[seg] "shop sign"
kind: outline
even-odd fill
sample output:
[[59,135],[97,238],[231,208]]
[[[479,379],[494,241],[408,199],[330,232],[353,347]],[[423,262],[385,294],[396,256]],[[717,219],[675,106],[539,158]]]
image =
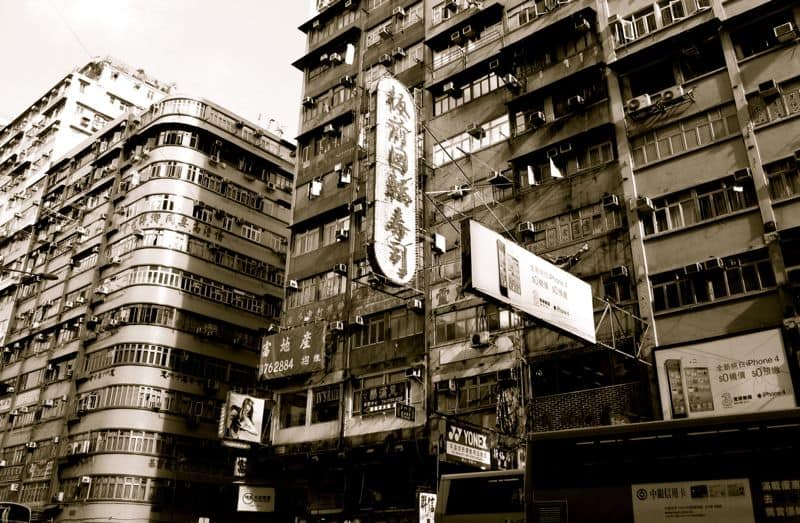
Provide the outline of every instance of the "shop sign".
[[478,430],[464,427],[448,421],[445,446],[445,452],[446,456],[465,463],[478,466],[485,469],[491,467],[491,455],[488,432]]
[[264,380],[322,370],[324,366],[324,355],[325,325],[322,321],[318,323],[296,327],[279,333],[266,336],[262,339],[260,362],[260,378]]
[[473,291],[499,302],[510,305],[559,330],[592,343],[596,343],[592,290],[589,284],[537,256],[518,244],[475,221],[467,219],[461,222],[462,268],[462,288]]
[[265,423],[269,418],[269,411],[266,407],[264,399],[229,391],[224,411],[225,415],[225,422],[219,426],[222,431],[220,437],[226,440],[242,442],[257,443],[261,442]]
[[761,481],[761,487],[763,510],[762,517],[767,518],[767,521],[795,521],[800,518],[800,479],[784,479],[780,480]]
[[245,485],[240,485],[238,494],[237,511],[242,512],[275,512],[275,489],[271,487],[260,487]]
[[373,235],[370,253],[374,270],[387,278],[390,283],[397,285],[407,285],[415,275],[417,254],[416,209],[417,186],[416,129],[416,112],[413,97],[405,86],[394,78],[385,77],[379,80],[377,87],[376,133],[376,149]]
[[405,402],[407,395],[405,382],[388,384],[362,390],[361,394],[362,402],[362,414],[371,414],[389,411],[395,408],[395,404]]
[[419,492],[419,523],[434,523],[435,510],[437,499],[437,494],[429,492]]
[[736,479],[640,484],[631,485],[634,523],[694,523],[698,521],[718,521],[728,523],[755,523],[748,478]]
[[656,351],[655,357],[661,401],[665,419],[695,418],[789,409],[795,407],[795,397],[780,329],[773,329],[755,333]]
[[399,402],[395,404],[395,416],[400,419],[408,421],[415,421],[415,406]]

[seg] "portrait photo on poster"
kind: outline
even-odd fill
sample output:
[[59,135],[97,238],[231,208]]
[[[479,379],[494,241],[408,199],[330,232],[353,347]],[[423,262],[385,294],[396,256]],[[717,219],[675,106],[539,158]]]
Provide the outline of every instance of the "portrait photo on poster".
[[226,406],[226,416],[225,423],[224,438],[228,439],[258,443],[261,439],[264,416],[264,400],[243,394],[230,392]]

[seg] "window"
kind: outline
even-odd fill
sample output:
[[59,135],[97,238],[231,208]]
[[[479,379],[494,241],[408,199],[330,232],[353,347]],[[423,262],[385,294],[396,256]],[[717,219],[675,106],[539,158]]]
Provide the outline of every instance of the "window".
[[474,138],[465,132],[449,139],[443,141],[439,144],[434,145],[433,160],[433,166],[438,167],[445,164],[463,157],[467,153],[471,153],[498,143],[509,138],[510,134],[508,114],[503,115],[482,125],[483,133],[483,138]]
[[788,10],[770,16],[735,30],[732,34],[732,39],[739,59],[743,59],[781,45],[774,33],[774,28],[783,24],[790,23],[796,28],[797,24],[794,19],[792,11]]
[[440,115],[452,110],[474,99],[478,98],[496,90],[504,86],[505,82],[494,73],[490,73],[473,80],[465,85],[459,87],[459,95],[455,97],[449,94],[443,93],[434,97],[434,115]]
[[295,392],[289,392],[281,394],[280,399],[280,428],[286,428],[306,425],[306,419],[307,401],[308,395],[307,391],[299,391]]
[[800,113],[800,78],[797,78],[780,84],[779,91],[776,95],[766,97],[756,93],[748,97],[748,105],[751,119],[755,125],[761,125]]
[[352,413],[354,417],[360,415],[384,412],[393,408],[396,402],[408,403],[410,399],[410,388],[404,372],[390,373],[356,379],[353,382],[353,392]]
[[770,193],[771,198],[775,200],[786,198],[800,194],[800,162],[793,158],[781,160],[764,165],[768,180]]
[[338,383],[330,386],[320,387],[312,389],[312,395],[313,399],[311,415],[311,423],[319,423],[333,421],[339,418],[341,387]]
[[650,163],[701,147],[733,135],[739,131],[738,122],[734,105],[727,105],[720,108],[696,115],[654,131],[643,134],[631,139],[631,149],[635,166],[641,167]]
[[751,179],[736,181],[729,178],[705,184],[693,189],[661,197],[653,201],[655,211],[641,215],[646,235],[684,228],[699,222],[709,220],[751,207],[756,205],[755,190]]
[[436,315],[434,322],[435,326],[435,343],[442,343],[450,341],[466,339],[470,337],[475,333],[484,330],[488,331],[518,327],[522,325],[522,319],[517,313],[491,305],[479,306]]
[[263,229],[257,226],[249,224],[242,224],[242,235],[249,240],[256,242],[260,242]]
[[763,250],[722,259],[722,267],[706,270],[705,266],[693,267],[691,272],[683,269],[651,276],[654,310],[658,312],[698,304],[711,302],[731,296],[736,296],[771,288],[775,286],[775,276],[766,251]]
[[382,313],[378,315],[365,318],[365,324],[353,336],[353,347],[360,347],[379,343],[385,341],[385,317]]

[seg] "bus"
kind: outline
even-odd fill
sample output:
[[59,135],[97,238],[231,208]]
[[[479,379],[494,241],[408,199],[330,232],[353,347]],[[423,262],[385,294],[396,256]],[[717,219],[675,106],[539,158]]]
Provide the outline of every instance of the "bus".
[[440,482],[435,515],[435,523],[524,523],[524,470],[518,469],[442,475]]
[[31,519],[31,511],[28,506],[12,502],[0,501],[0,523],[30,523]]

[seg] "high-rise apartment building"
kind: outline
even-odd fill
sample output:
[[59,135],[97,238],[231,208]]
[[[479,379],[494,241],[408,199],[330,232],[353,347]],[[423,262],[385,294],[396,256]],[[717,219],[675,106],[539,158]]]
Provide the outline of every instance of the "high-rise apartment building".
[[[109,121],[130,110],[143,110],[172,90],[173,86],[159,81],[140,69],[135,70],[115,59],[109,57],[94,60],[68,74],[24,111],[0,129],[0,218],[0,257],[4,266],[16,267],[27,248],[27,239],[17,233],[31,226],[38,211],[34,205],[41,197],[45,174],[52,162],[105,126]],[[0,341],[7,331],[10,309],[3,303],[0,307]],[[0,280],[0,289],[19,281],[19,273],[6,273]]]
[[[263,375],[276,394],[270,437],[274,452],[258,475],[274,484],[298,486],[306,492],[308,520],[406,521],[418,515],[417,492],[435,491],[440,473],[519,466],[525,434],[665,419],[707,417],[795,407],[792,378],[797,376],[798,232],[800,73],[796,59],[800,10],[795,3],[737,0],[601,1],[343,0],[325,3],[299,28],[308,35],[307,51],[294,65],[305,72],[283,330],[326,323],[325,367]],[[487,300],[462,288],[462,219],[473,219],[592,285],[597,344],[566,336],[498,300]],[[393,76],[412,92],[416,107],[419,160],[416,201],[420,259],[411,285],[393,286],[369,263],[376,196],[376,81]],[[641,482],[659,481],[659,467],[643,468]],[[758,373],[745,362],[782,362]],[[498,261],[472,271],[497,270]]]
[[134,521],[235,520],[235,495],[231,487],[234,460],[216,438],[219,415],[227,390],[251,391],[255,386],[260,332],[277,321],[283,289],[287,231],[291,202],[293,145],[209,101],[170,95],[141,113],[132,112],[115,120],[53,162],[39,182],[43,197],[33,202],[28,224],[17,233],[27,242],[18,254],[22,276],[3,290],[11,311],[0,371],[0,500],[23,503],[56,520],[124,519]]

